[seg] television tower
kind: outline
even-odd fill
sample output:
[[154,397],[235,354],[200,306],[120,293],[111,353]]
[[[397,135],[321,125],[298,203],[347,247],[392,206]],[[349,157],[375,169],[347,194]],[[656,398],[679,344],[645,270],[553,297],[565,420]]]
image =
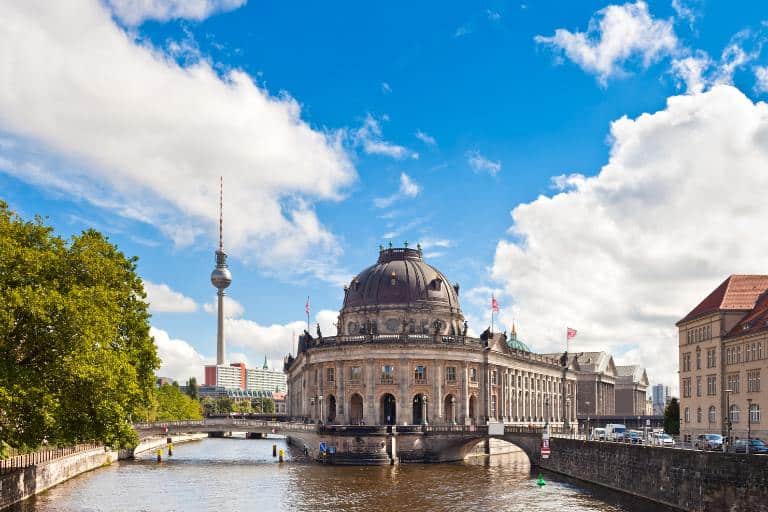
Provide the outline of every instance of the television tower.
[[227,264],[227,256],[223,248],[223,177],[220,178],[219,247],[215,253],[216,257],[216,267],[211,274],[211,283],[217,289],[218,305],[217,348],[217,365],[225,365],[225,360],[224,318],[224,298],[225,294],[224,290],[231,284],[232,276]]

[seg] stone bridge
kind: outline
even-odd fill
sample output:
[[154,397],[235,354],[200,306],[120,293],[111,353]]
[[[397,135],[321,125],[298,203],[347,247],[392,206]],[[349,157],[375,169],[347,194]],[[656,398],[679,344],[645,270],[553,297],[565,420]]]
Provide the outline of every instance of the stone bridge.
[[[500,425],[491,428],[493,434],[489,434],[489,426],[444,425],[440,426],[397,426],[319,425],[296,422],[224,417],[199,420],[149,423],[138,423],[133,426],[141,438],[155,435],[200,432],[214,433],[237,432],[286,435],[291,443],[306,451],[313,458],[340,464],[390,464],[398,462],[442,462],[463,460],[479,443],[492,438],[501,439],[517,446],[525,452],[533,465],[538,464],[543,428],[506,425],[501,434]],[[322,445],[332,450],[332,460],[320,450]]]

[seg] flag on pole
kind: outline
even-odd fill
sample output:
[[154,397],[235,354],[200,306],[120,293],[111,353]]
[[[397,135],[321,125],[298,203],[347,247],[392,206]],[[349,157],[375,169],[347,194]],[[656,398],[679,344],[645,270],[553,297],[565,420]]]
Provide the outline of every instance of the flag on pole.
[[310,298],[308,295],[307,300],[305,306],[305,313],[308,315],[310,315]]
[[567,329],[567,339],[569,339],[569,340],[576,337],[577,333],[578,332],[574,329],[569,327]]
[[499,312],[499,305],[493,294],[492,295],[492,302],[491,304],[492,308],[492,312],[497,313]]

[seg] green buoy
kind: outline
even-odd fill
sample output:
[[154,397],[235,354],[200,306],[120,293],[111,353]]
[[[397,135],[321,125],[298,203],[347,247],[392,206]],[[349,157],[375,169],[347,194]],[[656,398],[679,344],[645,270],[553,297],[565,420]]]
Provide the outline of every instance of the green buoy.
[[537,484],[540,487],[545,486],[546,484],[541,473],[540,473],[538,477]]

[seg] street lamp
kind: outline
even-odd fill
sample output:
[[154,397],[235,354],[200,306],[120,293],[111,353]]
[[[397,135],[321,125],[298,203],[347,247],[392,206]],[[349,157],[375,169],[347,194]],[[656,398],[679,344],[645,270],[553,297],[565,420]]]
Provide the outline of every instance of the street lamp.
[[587,440],[591,440],[590,419],[590,408],[591,402],[589,401],[585,401],[584,403],[586,407],[587,411],[587,421],[586,426]]
[[748,431],[748,436],[746,450],[746,454],[750,454],[751,440],[751,414],[752,398],[747,398],[748,407],[747,409]]
[[[733,391],[730,389],[725,389],[724,391],[726,394],[726,437],[727,447],[730,448],[731,440],[730,441],[731,433],[731,429],[732,425],[731,420],[730,399],[730,395]],[[725,448],[723,452],[727,451]]]
[[545,423],[544,427],[547,428],[549,423],[549,398],[547,395],[544,399],[545,415]]
[[324,396],[320,395],[318,397],[318,405],[319,411],[318,416],[320,421],[323,422],[323,412],[322,403],[323,397]]

